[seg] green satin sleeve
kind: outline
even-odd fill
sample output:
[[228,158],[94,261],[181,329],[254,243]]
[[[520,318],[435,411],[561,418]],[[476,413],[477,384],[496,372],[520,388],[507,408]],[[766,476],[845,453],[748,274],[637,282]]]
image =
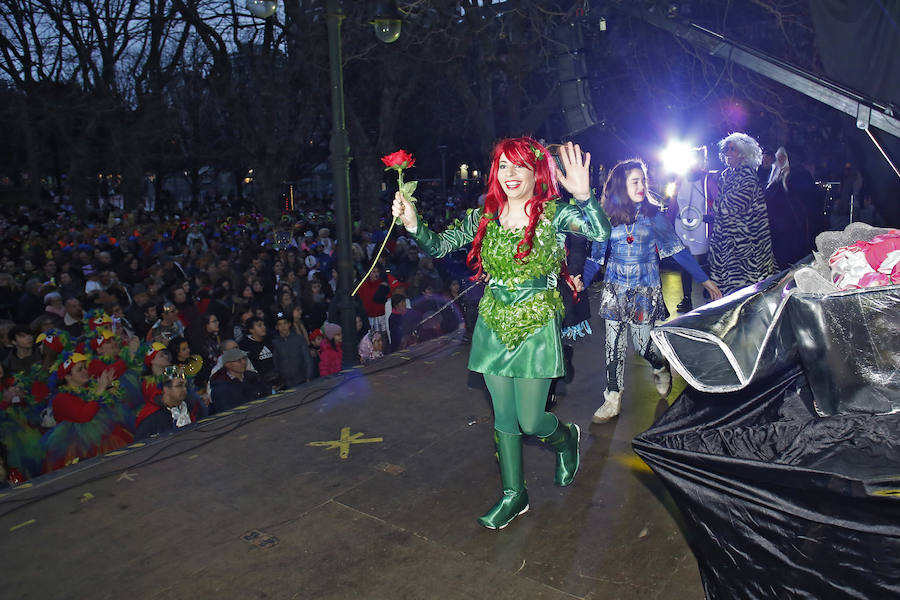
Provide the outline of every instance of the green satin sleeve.
[[593,241],[602,242],[609,238],[612,227],[605,212],[592,192],[590,198],[584,202],[577,201],[573,204],[559,202],[554,221],[555,230],[560,233],[571,233],[585,237]]
[[438,234],[427,228],[417,213],[417,228],[415,233],[409,233],[421,249],[434,258],[439,258],[472,242],[477,232],[481,216],[481,210],[470,210],[462,221],[458,221],[442,232]]

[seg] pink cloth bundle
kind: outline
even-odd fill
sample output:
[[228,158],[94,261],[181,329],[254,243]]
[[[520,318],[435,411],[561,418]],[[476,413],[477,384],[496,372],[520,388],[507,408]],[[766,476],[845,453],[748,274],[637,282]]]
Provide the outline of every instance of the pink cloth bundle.
[[900,230],[891,230],[890,232],[876,236],[868,241],[862,240],[848,246],[838,248],[829,259],[833,283],[841,290],[855,289],[900,284]]

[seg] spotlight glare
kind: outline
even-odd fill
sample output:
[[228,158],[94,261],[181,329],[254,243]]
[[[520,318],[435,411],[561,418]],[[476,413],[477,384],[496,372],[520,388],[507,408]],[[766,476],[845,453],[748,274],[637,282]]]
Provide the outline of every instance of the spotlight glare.
[[660,158],[664,169],[668,172],[679,175],[683,175],[698,163],[695,149],[686,143],[672,140],[660,154]]
[[673,198],[675,194],[676,188],[676,184],[674,181],[668,183],[665,188],[664,193],[667,198]]

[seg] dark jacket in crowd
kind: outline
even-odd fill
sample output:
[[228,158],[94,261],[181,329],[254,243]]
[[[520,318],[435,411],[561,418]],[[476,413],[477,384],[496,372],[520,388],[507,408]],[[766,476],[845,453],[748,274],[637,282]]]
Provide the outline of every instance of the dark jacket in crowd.
[[280,377],[276,369],[271,340],[268,336],[263,341],[255,341],[248,334],[238,342],[239,347],[247,353],[247,357],[258,373],[261,381],[271,387],[277,387]]
[[[136,424],[135,440],[141,440],[152,436],[169,432],[176,429],[175,421],[169,409],[158,404],[154,401],[148,401],[137,417]],[[191,410],[191,417],[192,422],[196,420],[197,415],[195,410]]]
[[274,355],[275,369],[280,373],[284,387],[292,387],[303,383],[312,378],[313,364],[307,341],[297,333],[293,331],[287,337],[277,334],[271,339]]
[[256,373],[249,371],[245,372],[243,380],[233,379],[226,370],[222,369],[210,378],[211,398],[213,413],[225,411],[244,403],[267,395],[269,390]]
[[19,298],[16,305],[14,317],[16,323],[21,323],[25,324],[30,323],[44,312],[44,305],[41,298],[27,291],[25,291]]

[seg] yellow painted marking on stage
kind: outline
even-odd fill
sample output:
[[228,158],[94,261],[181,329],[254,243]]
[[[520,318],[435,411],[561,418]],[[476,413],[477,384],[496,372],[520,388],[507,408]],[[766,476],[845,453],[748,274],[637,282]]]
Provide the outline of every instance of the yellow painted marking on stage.
[[[13,486],[15,490],[26,489],[33,487],[33,483],[23,483],[25,484],[21,484]],[[0,498],[3,498],[10,495],[10,492],[6,492],[8,493],[4,493],[0,494]]]
[[411,357],[407,356],[401,356],[400,358],[404,360],[411,360]]
[[262,398],[246,403],[249,404],[254,405],[263,403],[267,401],[269,399],[267,398]]
[[218,417],[216,416],[212,416],[214,417],[209,417],[202,419],[201,420],[197,422],[199,424],[211,421],[216,419]]
[[146,443],[142,442],[137,442],[139,443],[135,443],[128,446],[128,448],[138,448],[142,447],[146,445]]
[[134,477],[137,473],[131,473],[126,471],[121,474],[120,475],[117,479],[117,482],[125,480],[130,481],[134,481]]
[[[244,411],[249,409],[250,407],[251,406],[241,405],[243,406],[238,406],[232,409],[234,411]],[[227,413],[221,413],[224,414],[229,414]]]
[[371,438],[360,438],[364,434],[360,432],[351,435],[349,426],[341,429],[341,437],[339,440],[325,441],[319,441],[307,443],[308,446],[313,446],[324,447],[327,449],[339,449],[339,454],[341,459],[345,459],[349,456],[350,445],[354,444],[382,442],[383,437]]
[[187,457],[189,458],[187,459],[192,460],[198,458],[199,456],[198,454],[194,454]]
[[621,454],[610,457],[617,462],[630,469],[641,472],[652,473],[652,471],[648,465],[639,457],[633,454]]
[[17,530],[21,528],[35,523],[36,521],[35,519],[31,519],[29,520],[24,522],[20,524],[10,527],[9,530],[11,532]]
[[104,455],[105,456],[115,456],[122,455],[127,453],[127,450],[118,450],[116,451],[109,452]]
[[80,498],[81,503],[85,503],[90,500],[94,498],[93,494],[89,492],[85,492]]
[[900,496],[900,489],[888,489],[884,490],[876,490],[873,494],[877,496]]
[[233,414],[233,411],[227,411],[216,414],[216,417],[219,417],[228,415]]
[[249,436],[248,434],[244,434],[239,437],[239,439],[243,440],[248,438]]
[[360,369],[364,368],[364,365],[357,365],[353,367],[351,368],[353,369]]

